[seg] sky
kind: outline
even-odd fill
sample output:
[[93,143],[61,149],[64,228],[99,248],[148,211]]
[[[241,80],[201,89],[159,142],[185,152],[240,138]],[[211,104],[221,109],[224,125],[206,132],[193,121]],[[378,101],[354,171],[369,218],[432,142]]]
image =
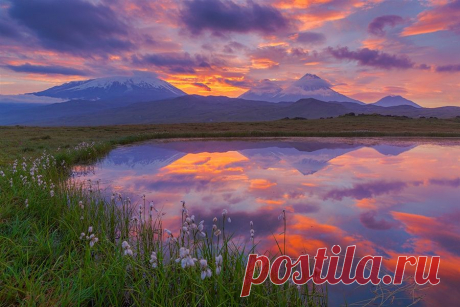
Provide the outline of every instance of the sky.
[[130,75],[135,71],[148,71],[169,82],[189,94],[238,96],[267,79],[282,87],[308,73],[315,74],[331,83],[333,89],[347,96],[366,102],[374,102],[387,95],[401,95],[426,107],[449,105],[460,106],[460,1],[434,0],[363,1],[357,0],[153,0],[0,0],[0,94],[9,95],[40,91],[65,82],[117,75]]

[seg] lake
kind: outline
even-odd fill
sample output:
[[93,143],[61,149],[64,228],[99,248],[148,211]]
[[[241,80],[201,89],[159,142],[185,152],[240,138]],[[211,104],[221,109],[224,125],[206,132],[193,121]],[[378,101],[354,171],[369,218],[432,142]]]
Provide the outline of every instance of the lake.
[[[115,192],[131,198],[134,205],[141,203],[143,193],[147,202],[152,201],[156,209],[165,213],[163,219],[165,227],[175,232],[180,227],[181,201],[185,201],[190,212],[209,227],[214,216],[221,218],[222,209],[227,209],[231,222],[226,225],[226,231],[234,232],[237,243],[251,245],[249,223],[253,220],[258,252],[277,251],[274,237],[282,241],[283,223],[277,217],[286,209],[286,254],[295,257],[305,252],[314,254],[318,248],[325,247],[356,245],[358,255],[384,255],[384,266],[392,271],[398,255],[441,255],[440,273],[441,283],[436,286],[409,286],[399,293],[396,287],[384,287],[384,291],[394,291],[394,305],[404,306],[409,304],[411,295],[424,296],[421,306],[451,306],[457,304],[460,290],[460,141],[450,140],[297,138],[297,139],[195,140],[157,141],[116,148],[106,157],[92,167],[78,167],[74,169],[77,180],[99,181],[100,189],[109,195]],[[334,304],[347,302],[352,303],[373,297],[373,286],[334,286],[329,288],[330,301]]]

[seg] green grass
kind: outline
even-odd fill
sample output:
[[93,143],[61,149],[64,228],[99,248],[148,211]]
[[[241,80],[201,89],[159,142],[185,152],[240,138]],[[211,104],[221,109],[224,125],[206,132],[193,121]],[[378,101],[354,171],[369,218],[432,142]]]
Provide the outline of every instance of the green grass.
[[[225,233],[225,218],[221,218],[215,224],[223,233],[217,236],[212,230],[212,221],[205,221],[206,238],[202,236],[190,225],[189,234],[173,229],[174,239],[166,241],[167,234],[162,227],[161,214],[151,210],[148,204],[143,204],[143,212],[136,213],[128,200],[118,196],[113,200],[105,201],[99,193],[96,183],[91,183],[89,187],[67,182],[70,166],[76,163],[93,161],[108,152],[113,145],[139,140],[139,136],[95,144],[83,144],[72,148],[62,149],[53,154],[43,153],[37,158],[23,158],[4,168],[0,174],[0,305],[5,306],[17,305],[60,306],[86,305],[97,306],[265,306],[326,306],[323,290],[306,284],[300,289],[291,285],[275,286],[268,283],[253,288],[249,298],[240,299],[240,295],[247,253],[254,247],[243,248],[235,246],[231,238],[231,234]],[[189,249],[192,257],[206,260],[213,275],[202,280],[199,261],[194,267],[182,268],[181,263],[175,263],[181,247]],[[223,260],[221,274],[216,274],[215,257],[222,254]],[[157,253],[158,267],[154,268],[149,260],[153,251]],[[122,241],[128,241],[134,256],[126,255]],[[98,241],[90,247],[89,226]],[[144,218],[144,223],[133,221],[132,216]],[[178,203],[178,212],[184,209]],[[184,212],[182,223],[187,220]],[[193,215],[193,206],[188,214]]]

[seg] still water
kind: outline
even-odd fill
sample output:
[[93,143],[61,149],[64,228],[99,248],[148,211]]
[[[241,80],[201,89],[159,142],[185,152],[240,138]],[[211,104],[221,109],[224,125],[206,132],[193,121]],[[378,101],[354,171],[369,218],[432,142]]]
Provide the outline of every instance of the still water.
[[[455,306],[460,300],[460,142],[453,140],[323,139],[260,139],[256,140],[187,140],[152,142],[117,148],[81,178],[101,181],[99,187],[109,195],[117,191],[139,203],[144,193],[148,202],[153,201],[156,208],[166,213],[163,217],[165,227],[175,231],[180,225],[181,201],[185,201],[190,212],[210,226],[213,216],[221,216],[222,209],[227,209],[232,222],[225,227],[235,235],[240,244],[250,244],[249,222],[253,221],[259,253],[276,250],[273,234],[279,239],[284,225],[278,218],[283,209],[287,212],[286,254],[295,257],[306,252],[312,254],[319,248],[324,247],[356,245],[358,256],[371,255],[383,255],[385,267],[393,270],[398,255],[440,255],[441,259],[439,275],[441,282],[438,286],[408,287],[401,293],[395,294],[394,305],[405,306],[412,302],[411,296],[424,296],[420,306]],[[330,301],[335,305],[345,301],[349,304],[374,297],[372,286],[335,286],[329,288]],[[389,286],[384,291],[398,291]]]

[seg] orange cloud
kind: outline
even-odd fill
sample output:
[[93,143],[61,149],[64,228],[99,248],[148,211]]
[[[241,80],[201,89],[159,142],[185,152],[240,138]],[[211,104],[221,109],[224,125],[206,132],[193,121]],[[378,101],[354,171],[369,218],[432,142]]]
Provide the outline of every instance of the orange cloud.
[[425,11],[421,13],[417,16],[417,21],[412,25],[404,29],[402,33],[403,36],[417,35],[435,32],[445,30],[451,30],[458,31],[460,24],[460,9],[459,5],[455,3],[448,3],[444,5],[439,5],[430,10]]
[[250,185],[249,189],[252,190],[258,190],[256,189],[264,190],[277,185],[277,183],[271,182],[265,179],[252,179],[254,180],[250,180]]

